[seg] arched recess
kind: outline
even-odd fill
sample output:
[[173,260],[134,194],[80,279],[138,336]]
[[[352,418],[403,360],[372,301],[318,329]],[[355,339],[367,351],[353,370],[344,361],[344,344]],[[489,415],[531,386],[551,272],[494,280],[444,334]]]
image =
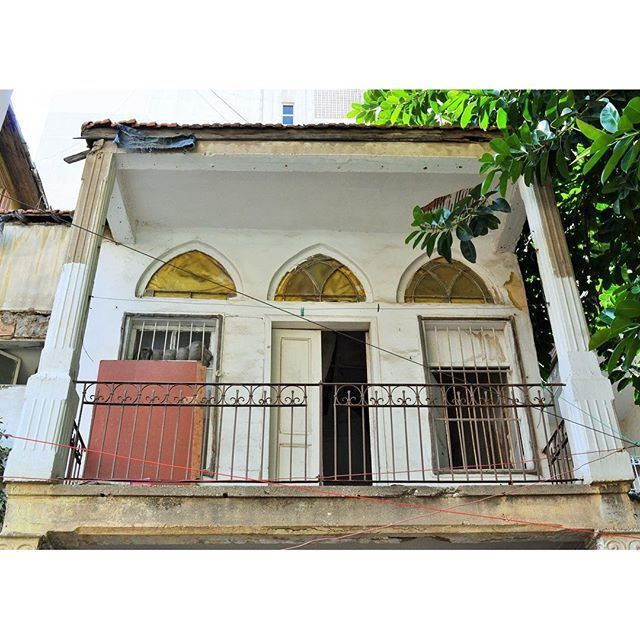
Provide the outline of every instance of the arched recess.
[[137,297],[171,297],[201,299],[226,299],[236,296],[239,283],[238,273],[219,252],[202,243],[189,243],[172,249],[159,259],[164,263],[159,266],[157,261],[152,262],[140,278],[136,291]]
[[315,301],[336,302],[362,302],[371,296],[370,288],[360,272],[349,265],[333,250],[319,244],[298,254],[279,269],[269,286],[269,298],[278,301],[298,301],[311,302]]
[[419,268],[410,267],[402,278],[398,292],[398,301],[409,303],[423,303],[494,304],[495,300],[486,283],[478,274],[462,263],[454,260],[450,263],[441,257],[422,264]]

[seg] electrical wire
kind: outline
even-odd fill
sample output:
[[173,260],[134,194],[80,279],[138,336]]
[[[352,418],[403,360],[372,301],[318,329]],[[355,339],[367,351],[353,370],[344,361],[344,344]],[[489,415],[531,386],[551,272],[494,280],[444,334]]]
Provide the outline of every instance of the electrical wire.
[[[458,508],[452,509],[439,508],[410,502],[405,502],[397,500],[357,494],[347,494],[313,486],[288,484],[276,481],[252,478],[251,481],[262,484],[282,486],[293,490],[343,498],[347,498],[407,508],[412,508],[427,512],[431,514],[441,513],[494,521],[500,521],[518,525],[544,527],[572,532],[595,533],[594,528],[577,528],[558,523],[543,521],[535,521],[496,515],[462,511]],[[9,437],[30,442],[71,449],[76,449],[76,447],[39,439],[6,434]],[[636,540],[640,537],[620,532],[607,532],[607,534]],[[167,463],[153,462],[154,465],[166,466],[190,469],[181,465],[174,465]],[[138,459],[107,452],[101,452],[107,455],[138,460]],[[91,451],[90,449],[82,448],[86,451]]]
[[223,98],[217,93],[212,89],[209,89],[213,95],[217,97],[220,100],[230,109],[243,120],[244,120],[246,124],[250,122],[239,112]]
[[[299,320],[303,320],[324,330],[332,332],[345,338],[379,351],[417,365],[426,370],[426,365],[419,361],[402,355],[346,333],[277,305],[219,282],[180,266],[171,263],[171,267],[187,274],[216,285],[273,309],[293,317]],[[119,242],[105,235],[84,227],[74,222],[69,221],[64,224],[91,234],[118,246],[123,247],[166,266],[169,262],[125,243]],[[567,422],[575,423],[593,431],[635,446],[640,446],[640,443],[625,437],[602,431],[592,426],[585,425],[551,412],[544,411],[555,417],[563,419]],[[549,389],[549,385],[541,381],[540,385]],[[28,207],[29,205],[19,200],[14,200]],[[39,211],[46,213],[45,209],[33,208]],[[586,412],[593,419],[598,420]],[[606,425],[612,429],[611,425]],[[1,182],[0,186],[4,186]]]

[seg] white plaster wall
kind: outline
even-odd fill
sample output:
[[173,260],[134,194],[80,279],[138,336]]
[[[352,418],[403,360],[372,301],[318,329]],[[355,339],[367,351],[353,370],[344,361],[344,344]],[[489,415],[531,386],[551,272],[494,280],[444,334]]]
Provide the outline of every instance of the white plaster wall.
[[26,225],[10,223],[5,226],[0,236],[0,309],[4,311],[17,311],[31,309],[39,311],[51,311],[57,284],[67,247],[68,228],[62,225],[46,224],[32,224]]
[[[208,228],[170,229],[148,225],[139,225],[136,234],[136,249],[158,257],[179,245],[184,252],[192,244],[202,250],[212,246],[212,254],[238,276],[237,288],[258,299],[266,299],[275,274],[289,267],[290,258],[322,252],[342,260],[361,280],[368,296],[364,303],[276,303],[298,315],[304,308],[304,317],[340,329],[357,322],[359,327],[369,325],[369,342],[410,360],[369,348],[370,382],[399,383],[403,382],[422,383],[424,378],[418,316],[512,317],[523,357],[524,382],[538,383],[539,378],[531,328],[526,310],[519,310],[511,304],[504,285],[514,272],[520,274],[513,254],[492,254],[492,237],[482,238],[478,244],[479,263],[474,268],[481,275],[500,305],[410,305],[397,302],[399,283],[408,266],[418,269],[420,255],[405,245],[403,233],[370,233],[362,232],[237,230]],[[136,298],[136,289],[144,285],[140,277],[147,278],[153,261],[124,247],[103,242],[91,303],[80,366],[80,379],[95,380],[100,360],[118,358],[124,313],[220,314],[223,318],[222,347],[218,378],[222,382],[269,382],[271,367],[271,332],[274,327],[314,328],[308,323],[240,295],[227,301],[154,298]],[[259,432],[255,429],[250,442],[250,473],[255,473],[263,459],[258,442]],[[237,459],[244,460],[245,437],[239,433]],[[388,434],[382,433],[382,453],[388,457]],[[395,444],[398,451],[403,451],[402,437]],[[82,427],[85,434],[89,423],[84,419]],[[411,452],[419,449],[412,442]],[[397,467],[406,469],[406,461]]]

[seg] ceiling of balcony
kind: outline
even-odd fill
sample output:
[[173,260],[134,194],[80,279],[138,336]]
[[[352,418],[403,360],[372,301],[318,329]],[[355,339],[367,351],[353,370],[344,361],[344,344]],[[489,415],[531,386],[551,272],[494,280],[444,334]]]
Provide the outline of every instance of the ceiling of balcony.
[[369,172],[299,171],[177,170],[121,169],[118,173],[118,183],[129,220],[134,227],[141,223],[173,227],[260,228],[276,230],[301,229],[325,229],[385,232],[402,232],[408,227],[412,208],[417,204],[425,204],[435,198],[478,183],[478,176],[468,173]]

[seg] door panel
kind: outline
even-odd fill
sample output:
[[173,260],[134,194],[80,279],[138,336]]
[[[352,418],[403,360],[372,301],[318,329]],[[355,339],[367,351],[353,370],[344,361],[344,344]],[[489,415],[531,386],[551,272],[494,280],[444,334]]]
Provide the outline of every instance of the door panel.
[[319,472],[320,433],[319,386],[305,387],[305,383],[316,384],[322,380],[321,348],[321,332],[317,330],[275,329],[273,333],[272,350],[272,382],[281,385],[278,406],[272,409],[270,471],[270,479],[294,481],[316,480]]

